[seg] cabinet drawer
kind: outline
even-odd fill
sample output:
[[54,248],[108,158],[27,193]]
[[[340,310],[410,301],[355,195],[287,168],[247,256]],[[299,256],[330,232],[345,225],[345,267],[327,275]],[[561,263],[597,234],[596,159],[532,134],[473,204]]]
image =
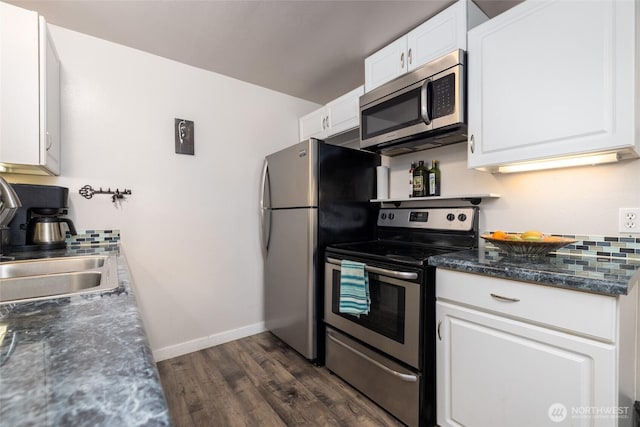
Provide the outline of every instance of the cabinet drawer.
[[527,321],[548,326],[560,330],[567,331],[611,342],[615,342],[616,312],[616,298],[614,297],[564,289],[461,272],[438,269],[436,275],[436,295],[438,300],[446,300]]

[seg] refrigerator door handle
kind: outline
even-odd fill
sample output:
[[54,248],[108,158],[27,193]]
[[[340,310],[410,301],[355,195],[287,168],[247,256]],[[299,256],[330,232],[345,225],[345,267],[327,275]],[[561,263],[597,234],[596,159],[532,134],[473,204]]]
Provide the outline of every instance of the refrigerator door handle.
[[[261,194],[259,203],[260,205],[260,233],[262,249],[265,256],[267,254],[269,247],[271,232],[271,215],[270,208],[265,206],[266,187],[268,184],[268,162],[265,158],[263,169],[261,183]],[[265,221],[265,216],[269,217]],[[270,200],[269,205],[270,207]]]

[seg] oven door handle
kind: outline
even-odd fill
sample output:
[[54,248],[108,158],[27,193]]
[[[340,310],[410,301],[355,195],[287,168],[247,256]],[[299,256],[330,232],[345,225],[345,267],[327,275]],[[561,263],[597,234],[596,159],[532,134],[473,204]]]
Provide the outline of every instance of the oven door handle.
[[[372,273],[394,278],[405,279],[414,279],[414,280],[418,278],[418,273],[414,272],[397,271],[376,267],[370,266],[366,266],[366,271]],[[327,262],[340,266],[341,264],[340,260],[331,257],[327,257]]]
[[406,382],[417,382],[418,378],[416,375],[406,374],[396,371],[375,360],[363,353],[342,342],[328,332],[327,336],[330,340],[350,351],[354,353],[360,357],[366,360],[388,373]]

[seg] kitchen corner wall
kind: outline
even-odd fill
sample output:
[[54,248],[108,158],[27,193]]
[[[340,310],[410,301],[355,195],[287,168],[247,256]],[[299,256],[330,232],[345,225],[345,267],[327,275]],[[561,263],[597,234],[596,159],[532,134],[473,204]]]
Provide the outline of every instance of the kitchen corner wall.
[[[315,104],[233,79],[55,26],[50,27],[62,63],[62,173],[60,177],[37,177],[25,175],[4,175],[9,181],[69,187],[70,216],[78,229],[120,229],[122,236],[122,246],[129,264],[148,337],[156,359],[161,360],[264,330],[261,250],[259,246],[258,211],[259,183],[264,156],[298,141],[298,117],[320,106]],[[195,156],[174,154],[174,117],[195,122]],[[131,189],[133,194],[115,206],[108,195],[96,195],[88,201],[77,193],[84,184],[106,188]]]

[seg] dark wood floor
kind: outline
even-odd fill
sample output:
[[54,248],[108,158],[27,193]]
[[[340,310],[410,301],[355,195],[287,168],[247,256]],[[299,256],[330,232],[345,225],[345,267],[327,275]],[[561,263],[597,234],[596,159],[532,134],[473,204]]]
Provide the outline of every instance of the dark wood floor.
[[176,427],[207,426],[402,426],[400,423],[361,394],[330,373],[326,368],[314,366],[270,333],[266,332],[239,340],[160,362],[158,368],[172,419]]

